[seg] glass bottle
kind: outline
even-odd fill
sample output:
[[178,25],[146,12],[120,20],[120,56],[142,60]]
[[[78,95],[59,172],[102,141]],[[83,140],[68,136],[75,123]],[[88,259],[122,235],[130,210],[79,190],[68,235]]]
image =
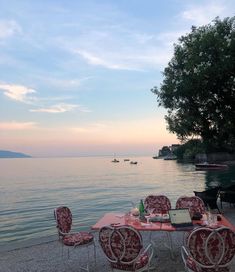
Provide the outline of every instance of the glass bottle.
[[145,210],[143,201],[141,198],[139,205],[139,210],[140,216],[143,215],[144,215]]

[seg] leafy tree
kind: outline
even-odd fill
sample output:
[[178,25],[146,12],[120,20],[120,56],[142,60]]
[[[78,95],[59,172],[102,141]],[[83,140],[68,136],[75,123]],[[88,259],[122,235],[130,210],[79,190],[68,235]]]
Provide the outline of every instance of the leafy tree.
[[176,149],[175,154],[176,155],[178,160],[181,161],[183,160],[188,161],[194,161],[197,154],[200,153],[204,153],[205,151],[203,143],[198,139],[194,139],[187,141],[187,142]]
[[196,137],[201,138],[208,151],[235,151],[235,17],[220,20],[218,17],[210,24],[198,28],[193,26],[190,33],[179,38],[179,43],[174,45],[174,56],[168,64],[163,73],[164,78],[160,88],[154,87],[151,91],[156,94],[159,106],[164,106],[167,110],[167,114],[165,118],[167,122],[169,131],[175,133],[180,140],[185,141]]
[[161,150],[161,156],[166,156],[170,154],[171,152],[170,148],[167,146],[163,146]]

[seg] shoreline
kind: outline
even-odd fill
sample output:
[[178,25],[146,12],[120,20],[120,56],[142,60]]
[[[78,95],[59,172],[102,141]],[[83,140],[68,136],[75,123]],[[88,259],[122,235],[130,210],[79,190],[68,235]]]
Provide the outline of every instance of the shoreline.
[[0,253],[12,251],[16,250],[20,250],[26,248],[48,243],[57,241],[58,240],[58,236],[57,234],[53,234],[55,235],[44,236],[37,238],[28,239],[23,241],[18,241],[14,243],[10,243],[5,245],[0,245]]

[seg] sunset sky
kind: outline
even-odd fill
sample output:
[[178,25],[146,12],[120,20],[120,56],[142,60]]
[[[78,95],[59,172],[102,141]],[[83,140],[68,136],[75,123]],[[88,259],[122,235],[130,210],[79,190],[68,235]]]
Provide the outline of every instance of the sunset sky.
[[234,16],[235,0],[218,1],[156,0],[53,0],[42,1],[24,0],[0,0],[0,149],[22,152],[38,157],[51,156],[110,155],[155,155],[163,145],[178,143],[176,136],[167,131],[164,119],[165,109],[158,107],[155,96],[149,90],[154,86],[160,86],[163,70],[173,55],[173,45],[181,35],[189,33],[192,25],[199,26],[210,23],[217,15],[221,18]]

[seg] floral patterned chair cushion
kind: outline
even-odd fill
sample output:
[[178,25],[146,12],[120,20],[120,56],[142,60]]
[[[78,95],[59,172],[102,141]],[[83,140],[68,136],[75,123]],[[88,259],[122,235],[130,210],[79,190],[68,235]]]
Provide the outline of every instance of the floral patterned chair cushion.
[[111,226],[106,226],[101,228],[99,234],[99,242],[106,256],[111,263],[112,268],[118,269],[124,271],[137,271],[147,265],[149,261],[149,257],[147,253],[143,253],[142,248],[143,250],[142,238],[138,231],[137,231],[131,227],[127,226],[121,226],[117,227]]
[[63,243],[68,246],[73,246],[84,245],[92,242],[94,238],[94,237],[91,233],[87,232],[78,232],[80,233],[69,234],[64,236],[63,239]]
[[162,195],[150,195],[146,197],[144,203],[146,211],[153,210],[153,213],[163,213],[168,211],[171,209],[171,205],[170,201],[166,196]]
[[146,266],[147,266],[148,262],[149,262],[149,258],[147,254],[148,253],[145,253],[141,255],[140,256],[137,261],[136,261],[134,265],[132,264],[117,263],[111,263],[111,265],[113,269],[117,269],[125,271],[137,271],[142,268]]
[[191,218],[193,217],[195,213],[199,213],[202,214],[206,212],[205,204],[204,204],[203,200],[196,196],[189,197],[185,196],[183,196],[179,198],[176,203],[176,209],[183,208],[189,208],[189,211]]
[[189,253],[188,257],[186,261],[186,266],[193,271],[198,272],[225,272],[229,271],[228,265],[232,260],[235,254],[235,233],[231,230],[225,227],[219,228],[199,227],[191,232],[188,236],[186,243],[187,243],[187,248]]
[[212,268],[205,268],[199,267],[195,261],[194,261],[192,257],[188,257],[187,262],[187,264],[186,264],[188,268],[192,271],[197,272],[230,272],[230,269],[227,267],[223,267],[217,268],[217,269],[216,271],[214,267]]
[[71,229],[72,223],[72,214],[69,208],[67,207],[57,207],[59,208],[55,209],[55,213],[54,211],[56,222],[57,220],[57,227],[60,232],[65,233],[69,233]]
[[110,238],[112,234],[113,230],[113,228],[111,228],[107,226],[108,227],[103,227],[99,232],[99,242],[101,246],[103,251],[110,262],[115,262],[116,260],[116,258],[111,249],[110,242]]

